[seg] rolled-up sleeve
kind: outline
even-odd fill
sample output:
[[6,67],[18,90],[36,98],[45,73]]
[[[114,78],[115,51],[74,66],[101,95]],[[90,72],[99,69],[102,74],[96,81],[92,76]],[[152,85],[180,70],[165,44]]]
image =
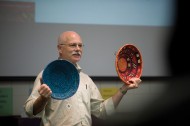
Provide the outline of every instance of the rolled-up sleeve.
[[106,101],[105,99],[104,103],[107,115],[110,116],[115,113],[115,109],[114,104],[111,96],[110,99],[109,97]]
[[23,105],[26,114],[30,117],[41,117],[43,113],[43,111],[42,111],[36,115],[33,115],[33,105],[35,101],[39,96],[38,89],[41,84],[40,81],[41,75],[42,77],[42,72],[40,72],[38,76],[36,78],[34,82],[34,85],[31,93],[29,97],[24,104],[24,107]]
[[25,112],[29,117],[33,117],[33,106],[34,100],[31,99],[30,101],[29,99],[25,102],[24,106]]
[[107,99],[106,100],[102,98],[102,95],[101,95],[99,90],[93,81],[90,82],[91,84],[90,83],[91,87],[91,111],[92,115],[96,116],[96,117],[104,119],[111,115],[115,112],[115,108],[113,102],[112,97],[111,97]]

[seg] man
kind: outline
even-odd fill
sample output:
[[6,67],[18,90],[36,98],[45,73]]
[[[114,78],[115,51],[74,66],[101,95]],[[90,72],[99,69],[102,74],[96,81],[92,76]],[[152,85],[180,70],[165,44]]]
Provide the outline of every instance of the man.
[[106,118],[107,116],[112,114],[124,95],[129,89],[133,89],[138,87],[141,81],[139,78],[133,78],[129,80],[128,84],[124,84],[120,89],[114,96],[109,98],[106,100],[103,99],[97,87],[89,76],[81,71],[81,67],[76,63],[79,62],[81,58],[83,50],[83,45],[82,40],[79,34],[73,31],[67,31],[62,33],[61,33],[58,39],[58,44],[57,46],[59,54],[59,59],[64,59],[69,61],[75,65],[79,73],[80,79],[80,83],[77,92],[73,96],[68,98],[64,100],[57,100],[50,97],[52,93],[51,89],[45,84],[41,84],[42,75],[43,71],[40,72],[35,81],[33,89],[31,94],[25,103],[24,107],[27,115],[31,117],[35,116],[40,117],[42,120],[41,126],[46,126],[75,126],[79,126],[83,125],[87,126],[91,126],[92,122],[91,115],[93,115],[98,118]]

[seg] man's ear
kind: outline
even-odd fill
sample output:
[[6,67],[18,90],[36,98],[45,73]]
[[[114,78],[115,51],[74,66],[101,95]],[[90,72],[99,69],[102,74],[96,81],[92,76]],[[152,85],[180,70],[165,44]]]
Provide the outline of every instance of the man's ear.
[[61,53],[62,53],[61,48],[61,46],[59,45],[57,45],[58,52]]

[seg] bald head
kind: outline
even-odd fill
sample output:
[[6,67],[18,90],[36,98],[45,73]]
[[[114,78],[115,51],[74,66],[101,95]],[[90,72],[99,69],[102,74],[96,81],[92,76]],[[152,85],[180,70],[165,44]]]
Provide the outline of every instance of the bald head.
[[74,31],[65,31],[67,32],[62,32],[59,37],[58,40],[58,44],[60,44],[66,42],[66,43],[73,40],[73,39],[77,38],[81,40],[81,38],[79,34]]
[[73,63],[74,64],[75,64],[79,61],[80,61],[82,54],[83,49],[82,48],[82,42],[81,38],[79,34],[73,31],[65,31],[67,32],[62,32],[58,38],[58,43],[57,47],[59,52],[59,58],[68,60],[69,61]]

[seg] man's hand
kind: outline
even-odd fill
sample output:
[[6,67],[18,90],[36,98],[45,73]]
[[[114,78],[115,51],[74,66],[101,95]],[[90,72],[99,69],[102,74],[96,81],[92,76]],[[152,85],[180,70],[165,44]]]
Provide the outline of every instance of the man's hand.
[[41,84],[39,89],[38,90],[39,93],[41,97],[47,99],[51,97],[52,92],[48,85],[47,84],[43,84],[42,78],[40,78],[40,82]]
[[141,81],[141,79],[139,78],[133,77],[135,78],[132,78],[125,83],[120,89],[120,90],[123,95],[126,94],[126,93],[128,90],[138,88],[139,85]]
[[52,92],[48,85],[44,84],[42,84],[38,90],[39,94],[43,97],[46,98],[50,98],[50,97],[52,93]]
[[138,88],[139,84],[140,84],[141,80],[140,78],[132,78],[126,82],[126,85],[127,89],[131,89]]

